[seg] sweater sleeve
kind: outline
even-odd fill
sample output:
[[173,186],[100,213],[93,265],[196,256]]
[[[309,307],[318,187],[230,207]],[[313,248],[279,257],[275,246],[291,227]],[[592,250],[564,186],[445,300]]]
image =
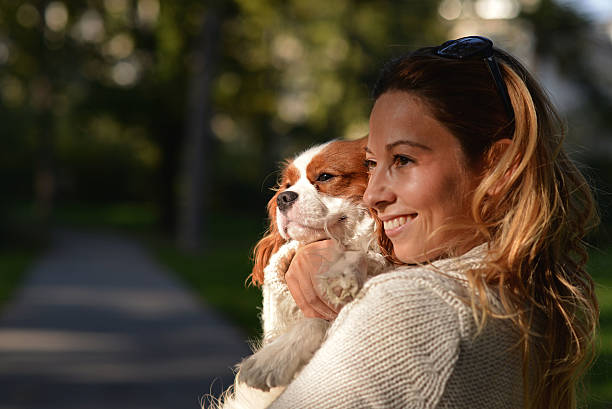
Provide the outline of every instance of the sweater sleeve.
[[270,408],[435,408],[440,400],[459,355],[460,332],[457,312],[426,283],[398,278],[380,276],[366,284],[359,298],[341,311],[325,342],[310,362]]

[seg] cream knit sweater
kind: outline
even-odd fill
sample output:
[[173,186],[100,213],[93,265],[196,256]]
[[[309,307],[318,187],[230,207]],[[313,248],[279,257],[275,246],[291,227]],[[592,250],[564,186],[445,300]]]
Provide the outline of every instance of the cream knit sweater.
[[[440,260],[423,267],[401,267],[371,279],[353,302],[344,307],[330,329],[327,339],[310,362],[270,407],[274,409],[325,408],[467,408],[522,408],[522,382],[520,353],[516,347],[518,337],[507,320],[490,319],[479,334],[470,305],[460,301],[469,297],[464,272],[482,260],[485,250],[484,244],[460,257]],[[492,292],[488,295],[493,305],[497,304],[496,295]]]

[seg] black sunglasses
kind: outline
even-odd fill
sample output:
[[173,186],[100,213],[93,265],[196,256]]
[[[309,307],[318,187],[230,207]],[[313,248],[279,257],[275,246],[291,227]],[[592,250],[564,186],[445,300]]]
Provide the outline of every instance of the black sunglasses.
[[461,60],[482,59],[486,62],[495,82],[497,88],[501,96],[510,119],[514,119],[514,114],[505,82],[503,81],[499,66],[494,57],[493,43],[490,39],[480,36],[469,36],[446,42],[439,46],[433,49],[434,54],[441,57]]

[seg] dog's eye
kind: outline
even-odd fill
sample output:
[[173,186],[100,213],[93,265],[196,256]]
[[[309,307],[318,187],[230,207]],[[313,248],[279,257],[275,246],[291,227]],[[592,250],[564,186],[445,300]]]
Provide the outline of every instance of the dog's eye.
[[316,181],[320,182],[324,182],[329,180],[335,177],[336,176],[328,173],[322,173],[317,177]]

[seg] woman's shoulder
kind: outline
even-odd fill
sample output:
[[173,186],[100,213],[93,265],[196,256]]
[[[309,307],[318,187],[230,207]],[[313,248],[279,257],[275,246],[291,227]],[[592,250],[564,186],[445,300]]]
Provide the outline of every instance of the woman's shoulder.
[[403,328],[413,328],[417,326],[426,326],[430,323],[445,321],[443,327],[447,330],[456,331],[458,335],[464,332],[459,329],[464,326],[460,322],[467,313],[461,313],[465,305],[453,295],[458,291],[453,289],[456,284],[433,276],[431,272],[421,268],[397,268],[370,279],[354,300],[342,309],[334,324],[334,327],[342,326],[345,321],[353,320],[358,316],[358,321],[365,325],[362,329],[367,332],[370,326],[377,332],[379,326],[392,327],[399,331]]
[[385,302],[394,302],[407,307],[416,303],[429,306],[445,307],[459,312],[464,310],[469,305],[461,300],[469,299],[469,290],[466,279],[455,274],[451,275],[430,266],[408,267],[399,267],[369,279],[355,301],[373,304],[379,304]]
[[460,331],[465,335],[472,332],[473,315],[470,304],[470,289],[467,279],[466,272],[479,266],[486,253],[486,247],[480,246],[461,256],[437,261],[430,264],[417,266],[399,266],[368,280],[355,300],[355,304],[365,304],[368,309],[377,310],[382,314],[391,313],[413,315],[413,311],[418,310],[424,313],[431,311],[437,316],[448,314],[453,316],[461,323],[461,327],[468,332]]
[[369,280],[364,287],[364,295],[372,291],[382,291],[386,289],[392,294],[416,289],[432,291],[455,305],[457,298],[469,297],[469,290],[467,273],[472,270],[480,268],[487,252],[487,246],[483,244],[472,249],[461,256],[441,259],[428,264],[413,266],[398,266]]

